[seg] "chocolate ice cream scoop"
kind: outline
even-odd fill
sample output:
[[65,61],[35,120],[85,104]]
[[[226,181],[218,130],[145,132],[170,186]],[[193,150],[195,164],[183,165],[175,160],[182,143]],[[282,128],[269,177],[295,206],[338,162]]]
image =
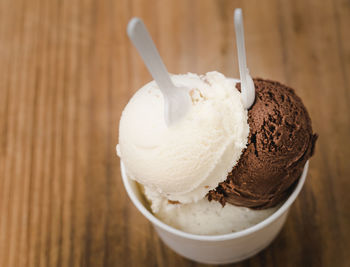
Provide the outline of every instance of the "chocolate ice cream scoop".
[[[294,90],[278,82],[260,79],[254,79],[256,94],[255,103],[248,112],[248,121],[250,129],[248,144],[239,161],[225,181],[219,184],[217,188],[208,192],[208,199],[218,201],[223,205],[227,203],[258,209],[268,208],[274,206],[287,197],[301,174],[306,161],[313,155],[317,134],[313,134],[309,115],[300,98],[295,94]],[[236,87],[240,90],[240,83]]]

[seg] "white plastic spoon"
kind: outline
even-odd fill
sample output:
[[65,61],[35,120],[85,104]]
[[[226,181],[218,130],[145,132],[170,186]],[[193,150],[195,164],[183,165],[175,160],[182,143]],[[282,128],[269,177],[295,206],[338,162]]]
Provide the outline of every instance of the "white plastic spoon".
[[245,43],[244,38],[243,17],[241,8],[237,8],[234,12],[234,21],[236,37],[236,42],[238,53],[239,68],[241,84],[241,92],[244,108],[249,109],[254,102],[255,98],[255,90],[254,83],[252,78],[249,74],[249,71],[247,67],[246,60]]
[[171,80],[168,72],[142,20],[138,18],[133,18],[128,22],[127,31],[128,35],[134,45],[137,49],[150,73],[160,89],[163,95],[164,99],[165,123],[169,126],[182,118],[187,112],[190,107],[190,99],[187,88],[181,87],[176,87]]

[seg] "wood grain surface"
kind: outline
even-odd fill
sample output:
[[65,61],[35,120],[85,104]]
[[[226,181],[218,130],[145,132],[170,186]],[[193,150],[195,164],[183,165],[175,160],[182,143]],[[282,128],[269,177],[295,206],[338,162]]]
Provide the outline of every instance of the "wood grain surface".
[[242,7],[244,11],[248,65],[253,76],[279,80],[295,88],[309,110],[315,131],[319,134],[315,155],[312,159],[306,185],[290,212],[286,225],[271,246],[256,256],[234,266],[350,266],[350,140],[350,2],[346,0],[247,0],[243,1],[215,0],[77,0],[1,0],[0,5],[0,267],[34,266],[201,266],[175,254],[161,242],[151,225],[130,202],[123,187],[120,175],[119,160],[114,152],[118,139],[118,122],[123,108],[133,93],[151,78],[135,49],[127,38],[125,31],[128,20],[134,15],[143,18],[170,72],[176,73],[218,71],[237,78],[238,73],[232,16],[234,8]]

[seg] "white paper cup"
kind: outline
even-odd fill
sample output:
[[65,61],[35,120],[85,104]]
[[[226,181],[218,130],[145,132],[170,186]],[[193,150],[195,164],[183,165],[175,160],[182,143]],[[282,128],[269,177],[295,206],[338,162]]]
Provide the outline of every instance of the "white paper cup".
[[247,229],[233,233],[221,235],[200,235],[190,234],[176,229],[162,222],[148,210],[143,202],[143,198],[135,182],[127,178],[124,165],[121,161],[121,172],[124,185],[130,198],[138,210],[152,223],[163,242],[177,253],[187,258],[201,263],[214,264],[223,264],[241,261],[253,256],[268,246],[274,239],[280,231],[286,220],[288,213],[290,207],[300,192],[304,184],[308,170],[309,162],[306,163],[302,174],[297,185],[291,195],[277,211],[261,222]]

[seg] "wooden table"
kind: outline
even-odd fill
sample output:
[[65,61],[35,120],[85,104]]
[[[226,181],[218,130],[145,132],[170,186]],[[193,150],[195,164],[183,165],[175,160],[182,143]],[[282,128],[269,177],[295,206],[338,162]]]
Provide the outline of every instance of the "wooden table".
[[0,266],[200,266],[179,256],[163,245],[150,224],[130,202],[123,187],[115,147],[118,141],[118,122],[123,108],[133,93],[151,78],[125,33],[127,22],[133,16],[143,17],[169,70],[174,73],[219,71],[228,76],[238,77],[238,71],[232,17],[234,8],[240,7],[244,9],[248,64],[253,75],[281,81],[295,88],[307,107],[312,118],[314,130],[320,135],[305,187],[291,210],[285,227],[270,247],[256,256],[235,266],[350,266],[349,250],[350,246],[350,107],[350,2],[345,0],[314,0],[228,1],[200,0],[196,1],[176,0],[157,1],[153,0],[80,0],[2,0],[0,6]]

